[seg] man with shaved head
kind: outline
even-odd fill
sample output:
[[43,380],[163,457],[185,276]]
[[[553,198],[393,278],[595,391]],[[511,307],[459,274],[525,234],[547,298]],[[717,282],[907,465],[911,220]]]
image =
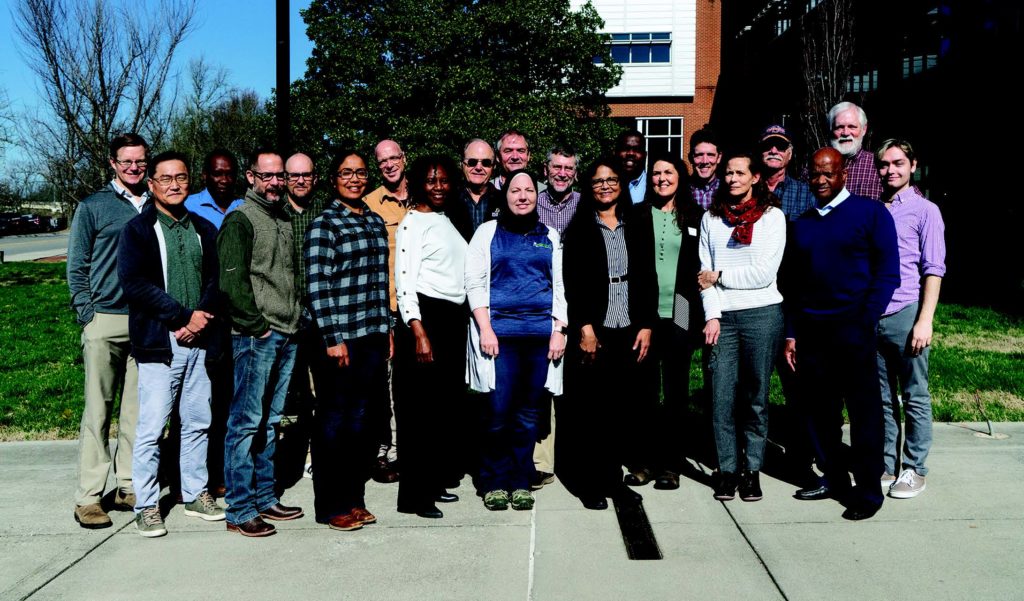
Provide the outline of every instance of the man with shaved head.
[[[897,240],[893,219],[882,203],[848,192],[843,156],[832,147],[816,151],[810,161],[809,183],[817,204],[794,222],[787,244],[784,271],[787,337],[784,354],[789,367],[796,371],[801,405],[808,415],[818,466],[825,475],[821,483],[798,490],[795,496],[799,500],[839,499],[847,508],[842,517],[852,520],[870,519],[881,507],[883,499],[880,481],[883,471],[884,433],[876,357],[876,326],[900,282]],[[844,402],[851,422],[851,453],[842,453],[842,411]],[[850,472],[856,482],[851,487]]]

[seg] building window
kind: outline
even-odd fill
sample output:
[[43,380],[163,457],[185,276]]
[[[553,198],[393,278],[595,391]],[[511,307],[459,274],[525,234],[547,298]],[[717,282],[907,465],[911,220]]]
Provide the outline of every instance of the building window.
[[807,0],[805,12],[809,12],[819,5],[823,0]]
[[[613,61],[622,64],[671,63],[671,33],[665,32],[657,32],[655,33],[633,33],[611,34],[609,44]],[[600,64],[600,58],[595,56],[595,62]]]
[[787,31],[791,24],[790,19],[786,18],[781,18],[776,21],[775,28],[775,33],[776,37],[780,36]]
[[902,77],[906,79],[913,75],[918,74],[935,67],[937,63],[938,54],[928,54],[909,57],[904,57],[903,62],[903,72]]
[[878,86],[878,70],[873,70],[865,73],[852,75],[849,80],[847,86],[847,92],[870,92],[876,90]]
[[648,154],[652,156],[657,154],[668,153],[678,156],[683,156],[683,118],[657,117],[646,118],[638,117],[636,121],[636,129],[645,134]]

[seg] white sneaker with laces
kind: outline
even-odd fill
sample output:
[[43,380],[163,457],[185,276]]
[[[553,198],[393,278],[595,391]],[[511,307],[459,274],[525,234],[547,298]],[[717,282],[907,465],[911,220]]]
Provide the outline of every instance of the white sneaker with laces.
[[889,496],[898,499],[907,499],[915,497],[925,490],[926,486],[926,477],[919,475],[914,469],[907,469],[901,472],[899,476],[889,489]]

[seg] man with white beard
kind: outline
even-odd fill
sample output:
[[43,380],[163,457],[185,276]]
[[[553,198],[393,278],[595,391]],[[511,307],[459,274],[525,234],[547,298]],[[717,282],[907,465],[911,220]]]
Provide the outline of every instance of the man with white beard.
[[832,137],[831,146],[842,154],[847,175],[846,186],[850,193],[879,200],[882,194],[882,187],[874,161],[874,154],[862,148],[868,124],[866,113],[856,104],[849,102],[840,102],[831,108],[828,114]]

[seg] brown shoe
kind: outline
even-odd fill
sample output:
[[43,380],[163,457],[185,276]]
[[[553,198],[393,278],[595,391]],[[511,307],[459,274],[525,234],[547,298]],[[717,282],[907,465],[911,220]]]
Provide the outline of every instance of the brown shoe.
[[235,524],[227,521],[227,528],[228,532],[236,532],[247,537],[265,537],[275,534],[276,530],[274,526],[265,522],[261,517],[258,516],[243,523]]
[[136,501],[136,495],[132,492],[126,492],[119,489],[115,493],[113,503],[113,508],[122,511],[133,511]]
[[399,473],[391,463],[387,460],[386,455],[378,458],[373,468],[372,479],[379,483],[393,483],[399,481]]
[[352,510],[351,514],[363,524],[371,524],[376,522],[377,518],[365,508],[358,508],[358,507]]
[[646,485],[652,480],[653,474],[649,469],[644,468],[636,471],[632,471],[628,474],[626,474],[623,480],[626,485],[637,487]]
[[679,475],[673,472],[665,471],[659,475],[654,484],[654,489],[665,490],[673,490],[678,489],[680,485],[679,480]]
[[331,518],[328,522],[329,527],[336,530],[349,531],[362,528],[363,522],[357,518],[354,511]]
[[261,518],[277,521],[287,521],[297,519],[303,517],[304,513],[300,507],[290,507],[277,503],[260,511]]
[[74,517],[81,527],[88,529],[98,529],[110,527],[112,522],[107,513],[102,508],[100,504],[96,503],[83,506],[76,506],[74,512]]

